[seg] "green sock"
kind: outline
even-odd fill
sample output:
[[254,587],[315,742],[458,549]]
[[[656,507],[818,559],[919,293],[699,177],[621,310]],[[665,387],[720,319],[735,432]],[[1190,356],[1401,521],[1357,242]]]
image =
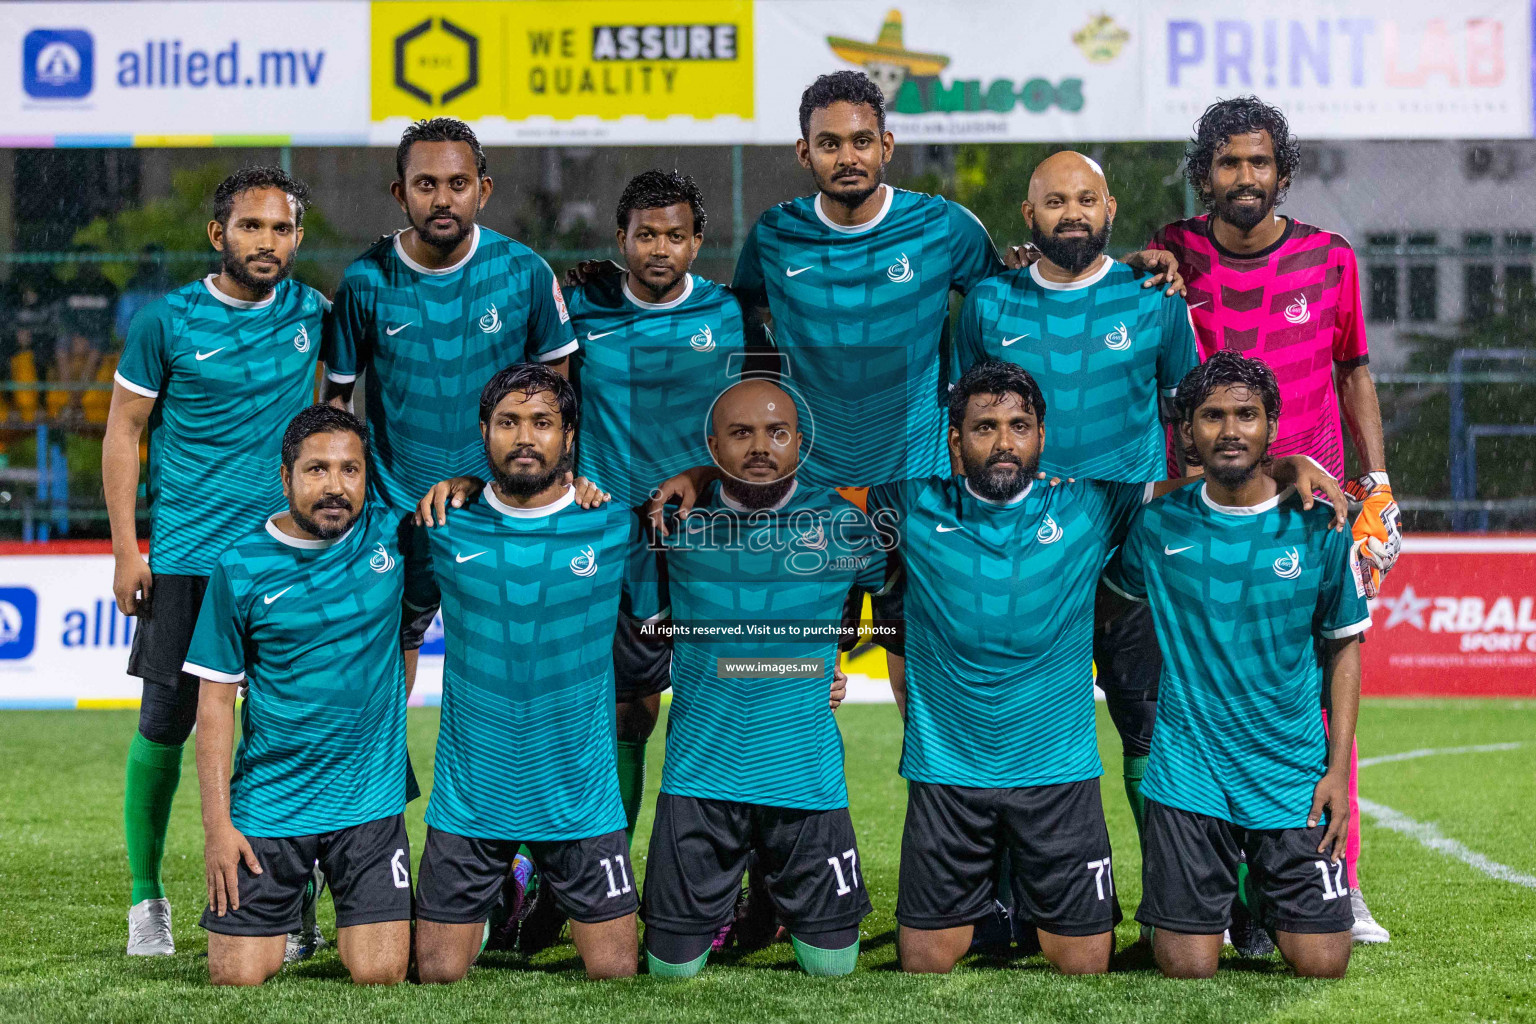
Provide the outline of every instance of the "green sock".
[[634,740],[619,740],[617,744],[617,768],[620,794],[626,818],[626,838],[632,841],[645,788],[646,762],[646,739]]
[[1139,791],[1148,760],[1147,756],[1134,757],[1125,756],[1123,762],[1124,785],[1140,841],[1143,832],[1144,814],[1144,800]]
[[711,950],[707,949],[693,961],[683,964],[671,964],[657,958],[647,950],[646,956],[650,976],[682,979],[694,977],[702,970]]
[[1238,898],[1242,905],[1253,915],[1254,905],[1249,896],[1248,883],[1250,875],[1248,863],[1240,860],[1237,871],[1237,890]]
[[842,976],[852,973],[856,966],[860,943],[856,941],[843,949],[828,950],[809,945],[792,935],[791,940],[797,962],[808,975],[821,977]]
[[154,742],[136,732],[130,745],[127,763],[124,805],[124,827],[132,884],[131,904],[165,896],[161,871],[168,821],[181,773],[182,745],[165,745]]

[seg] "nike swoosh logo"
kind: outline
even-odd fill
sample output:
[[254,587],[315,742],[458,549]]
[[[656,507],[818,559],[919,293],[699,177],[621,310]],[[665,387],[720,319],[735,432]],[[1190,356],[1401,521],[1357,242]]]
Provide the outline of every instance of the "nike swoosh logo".
[[1194,547],[1193,545],[1179,548],[1176,549],[1170,548],[1165,545],[1164,550],[1165,555],[1171,556],[1186,551],[1190,550]]
[[197,361],[202,361],[224,350],[225,347],[221,347],[205,353],[200,351],[195,352],[195,357]]
[[483,550],[467,555],[455,554],[455,559],[456,563],[465,563],[488,552]]
[[587,339],[591,341],[597,340],[614,334],[617,331],[608,331],[610,332],[596,333],[588,332]]
[[810,267],[803,267],[805,268],[793,269],[795,270],[786,269],[786,277],[792,278],[814,268]]
[[289,590],[292,589],[293,584],[277,592],[276,594],[270,594],[264,595],[264,603],[268,606]]
[[1010,346],[1014,343],[1027,337],[1027,334],[1023,334],[1013,338],[1004,338],[1001,343],[1005,347]]
[[935,526],[936,532],[943,533],[951,532],[962,529],[962,527],[957,525],[948,527],[941,525]]
[[1201,300],[1200,302],[1189,304],[1187,308],[1192,310],[1193,309],[1208,304],[1210,300],[1208,299],[1206,300]]
[[391,328],[386,326],[385,333],[389,336],[394,336],[407,327],[411,326],[414,322],[410,322]]

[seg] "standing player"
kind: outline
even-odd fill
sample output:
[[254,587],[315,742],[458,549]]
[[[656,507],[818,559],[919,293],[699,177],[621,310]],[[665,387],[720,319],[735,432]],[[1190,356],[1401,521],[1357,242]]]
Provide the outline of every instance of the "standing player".
[[[956,353],[962,370],[987,357],[1023,365],[1039,383],[1053,415],[1052,440],[1041,467],[1054,476],[1137,484],[1163,476],[1164,428],[1174,387],[1198,359],[1186,303],[1179,296],[1143,288],[1132,269],[1105,256],[1117,206],[1098,164],[1078,153],[1061,152],[1046,159],[1034,170],[1022,210],[1041,258],[1026,269],[1013,270],[982,283],[965,302],[957,332]],[[1129,607],[1113,595],[1100,592],[1094,655],[1110,714],[1122,738],[1124,783],[1139,831],[1142,823],[1139,787],[1153,729],[1159,656],[1150,620],[1143,608]]]
[[[842,740],[827,700],[837,660],[837,630],[850,587],[878,588],[884,576],[885,554],[865,513],[824,487],[818,489],[796,476],[802,440],[795,400],[769,381],[747,380],[723,394],[711,410],[709,449],[723,476],[706,488],[700,504],[671,530],[665,558],[674,621],[679,627],[736,630],[723,640],[684,633],[674,638],[673,689],[663,775],[648,856],[643,912],[647,958],[651,975],[689,978],[703,969],[718,931],[733,920],[749,855],[756,853],[768,895],[788,930],[800,967],[812,975],[847,975],[858,961],[859,923],[870,911],[847,801]],[[764,661],[776,662],[783,669],[764,672]]]
[[348,268],[336,293],[331,325],[337,355],[327,372],[327,399],[349,403],[356,375],[366,372],[365,411],[375,447],[375,492],[394,508],[408,513],[435,482],[479,470],[484,456],[475,410],[481,385],[504,366],[519,361],[544,362],[563,372],[567,358],[576,348],[561,291],[548,265],[529,248],[475,222],[494,190],[482,150],[472,130],[464,122],[442,116],[408,126],[396,151],[397,179],[390,188],[411,226],[376,243]]
[[[255,167],[236,172],[217,186],[208,237],[221,256],[221,270],[152,302],[135,315],[117,371],[103,447],[102,473],[116,560],[113,588],[120,612],[139,617],[127,670],[144,681],[139,726],[129,749],[124,804],[126,842],[133,881],[127,950],[130,955],[168,955],[174,952],[169,903],[160,877],[166,830],[181,771],[182,748],[197,718],[199,680],[181,669],[217,555],[268,515],[285,508],[280,483],[272,472],[284,426],[312,400],[327,300],[313,289],[288,279],[302,236],[308,189],[277,168]],[[149,429],[148,499],[153,544],[148,565],[140,554],[135,524],[140,438]]]
[[[1359,634],[1370,625],[1363,579],[1352,558],[1349,539],[1329,525],[1329,508],[1303,509],[1301,496],[1259,472],[1277,435],[1282,400],[1276,379],[1262,361],[1220,350],[1179,384],[1180,438],[1205,469],[1205,482],[1156,500],[1142,509],[1106,578],[1128,598],[1149,602],[1165,657],[1158,722],[1144,786],[1147,808],[1140,921],[1154,928],[1153,951],[1163,973],[1175,977],[1213,976],[1238,890],[1239,857],[1246,857],[1252,914],[1272,934],[1285,958],[1304,976],[1343,977],[1350,957],[1352,916],[1346,879],[1349,765],[1359,698]],[[1326,698],[1331,713],[1326,731],[1316,708]]]
[[637,961],[636,896],[615,765],[612,642],[623,588],[640,609],[653,608],[655,581],[633,511],[616,504],[592,510],[580,508],[568,480],[577,416],[576,396],[567,379],[542,364],[518,364],[498,372],[484,387],[479,404],[483,448],[492,478],[482,497],[428,533],[428,577],[406,597],[416,607],[443,602],[446,645],[442,715],[417,897],[416,956],[423,983],[461,980],[481,948],[486,926],[522,842],[530,847],[545,887],[571,922],[573,940],[591,978],[634,975]]
[[[1187,162],[1188,181],[1211,212],[1166,226],[1148,244],[1176,254],[1184,280],[1203,359],[1224,348],[1263,358],[1278,378],[1285,406],[1275,443],[1276,454],[1306,453],[1343,480],[1345,467],[1339,412],[1349,429],[1362,475],[1348,484],[1350,495],[1364,504],[1353,529],[1358,557],[1370,567],[1368,594],[1373,597],[1381,575],[1392,568],[1401,547],[1398,513],[1387,476],[1381,414],[1370,370],[1355,255],[1344,237],[1275,213],[1298,167],[1300,154],[1283,112],[1251,96],[1212,104],[1198,122]],[[1359,818],[1354,767],[1350,777],[1349,879],[1357,942],[1388,942],[1390,933],[1374,920],[1358,888]]]
[[[367,501],[367,448],[364,424],[345,411],[316,404],[295,417],[282,436],[281,481],[290,509],[225,549],[215,566],[183,671],[202,679],[196,737],[210,903],[200,922],[209,933],[209,975],[215,985],[258,985],[278,972],[284,960],[284,936],[298,928],[305,889],[318,859],[336,902],[338,950],[355,983],[394,985],[406,977],[412,912],[409,845],[403,815],[406,799],[405,677],[400,638],[405,572],[401,550],[402,519]],[[237,690],[244,687],[240,741],[232,777],[230,763]]]
[[769,325],[786,374],[804,397],[814,442],[801,471],[808,487],[859,487],[947,470],[943,439],[941,345],[952,290],[962,294],[1005,267],[985,229],[970,211],[941,197],[895,189],[883,181],[895,145],[886,128],[884,96],[862,72],[844,71],[819,77],[802,95],[796,151],[800,164],[810,172],[817,192],[773,207],[759,218],[739,255],[733,287],[751,316]]
[[[1108,555],[1120,543],[1131,515],[1144,500],[1186,484],[1189,479],[1145,484],[1080,480],[1051,488],[1034,480],[1044,449],[1046,399],[1029,373],[1013,363],[988,360],[969,368],[950,393],[950,448],[964,475],[878,486],[869,493],[872,516],[899,518],[907,652],[905,687],[898,695],[906,726],[901,772],[910,782],[897,911],[901,962],[908,971],[948,971],[970,947],[975,924],[987,916],[999,867],[1006,855],[1019,921],[1034,924],[1043,952],[1065,973],[1107,971],[1118,910],[1109,840],[1101,807],[1091,659],[1096,585]],[[1306,494],[1322,479],[1343,499],[1332,479],[1304,459],[1274,466],[1276,476],[1299,477]]]
[[[703,241],[706,217],[701,193],[691,177],[652,169],[629,180],[617,204],[617,244],[626,264],[624,275],[594,274],[571,292],[569,308],[581,348],[572,360],[572,377],[583,408],[576,441],[577,472],[626,508],[644,504],[657,483],[681,470],[709,462],[700,416],[740,371],[744,342],[741,309],[727,289],[689,272]],[[614,638],[619,782],[631,838],[645,785],[645,747],[659,714],[660,694],[670,683],[670,645],[663,639],[641,638],[633,622],[621,619]]]

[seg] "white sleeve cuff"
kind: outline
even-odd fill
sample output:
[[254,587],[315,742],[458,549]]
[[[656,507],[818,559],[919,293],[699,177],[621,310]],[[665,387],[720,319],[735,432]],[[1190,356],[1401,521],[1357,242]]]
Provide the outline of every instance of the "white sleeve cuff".
[[1321,634],[1325,639],[1334,640],[1346,638],[1363,632],[1370,627],[1372,620],[1368,617],[1353,624],[1334,630],[1322,630]]
[[326,379],[334,383],[343,384],[354,383],[358,374],[345,374],[327,370]]
[[237,684],[243,682],[246,676],[243,671],[237,674],[224,673],[186,661],[182,668],[182,672],[214,682],[230,684]]
[[566,357],[578,350],[579,346],[579,340],[572,339],[569,343],[549,352],[543,353],[538,356],[538,361],[542,363],[552,362]]
[[671,609],[669,605],[655,614],[640,621],[641,625],[658,623],[664,621],[670,617]]
[[128,390],[143,397],[156,398],[158,397],[159,392],[135,383],[129,380],[119,372],[114,371],[114,380],[119,384]]
[[1125,599],[1141,604],[1145,604],[1147,599],[1136,597],[1126,592],[1114,584],[1107,574],[1100,577],[1102,582],[1112,591]]
[[1160,393],[1164,398],[1171,399],[1177,396],[1177,386],[1173,387],[1160,389]]
[[1144,505],[1152,501],[1155,496],[1155,492],[1156,482],[1148,481],[1144,486],[1140,503]]

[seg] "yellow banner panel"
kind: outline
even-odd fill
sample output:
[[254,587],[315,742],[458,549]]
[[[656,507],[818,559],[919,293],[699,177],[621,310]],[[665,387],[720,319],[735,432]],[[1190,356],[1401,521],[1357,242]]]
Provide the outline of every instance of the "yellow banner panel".
[[450,115],[471,121],[492,115],[514,120],[543,116],[562,120],[588,116],[610,119],[627,116],[711,118],[722,115],[753,117],[752,0],[696,0],[659,5],[603,0],[520,0],[430,3],[406,1],[371,4],[372,119]]

